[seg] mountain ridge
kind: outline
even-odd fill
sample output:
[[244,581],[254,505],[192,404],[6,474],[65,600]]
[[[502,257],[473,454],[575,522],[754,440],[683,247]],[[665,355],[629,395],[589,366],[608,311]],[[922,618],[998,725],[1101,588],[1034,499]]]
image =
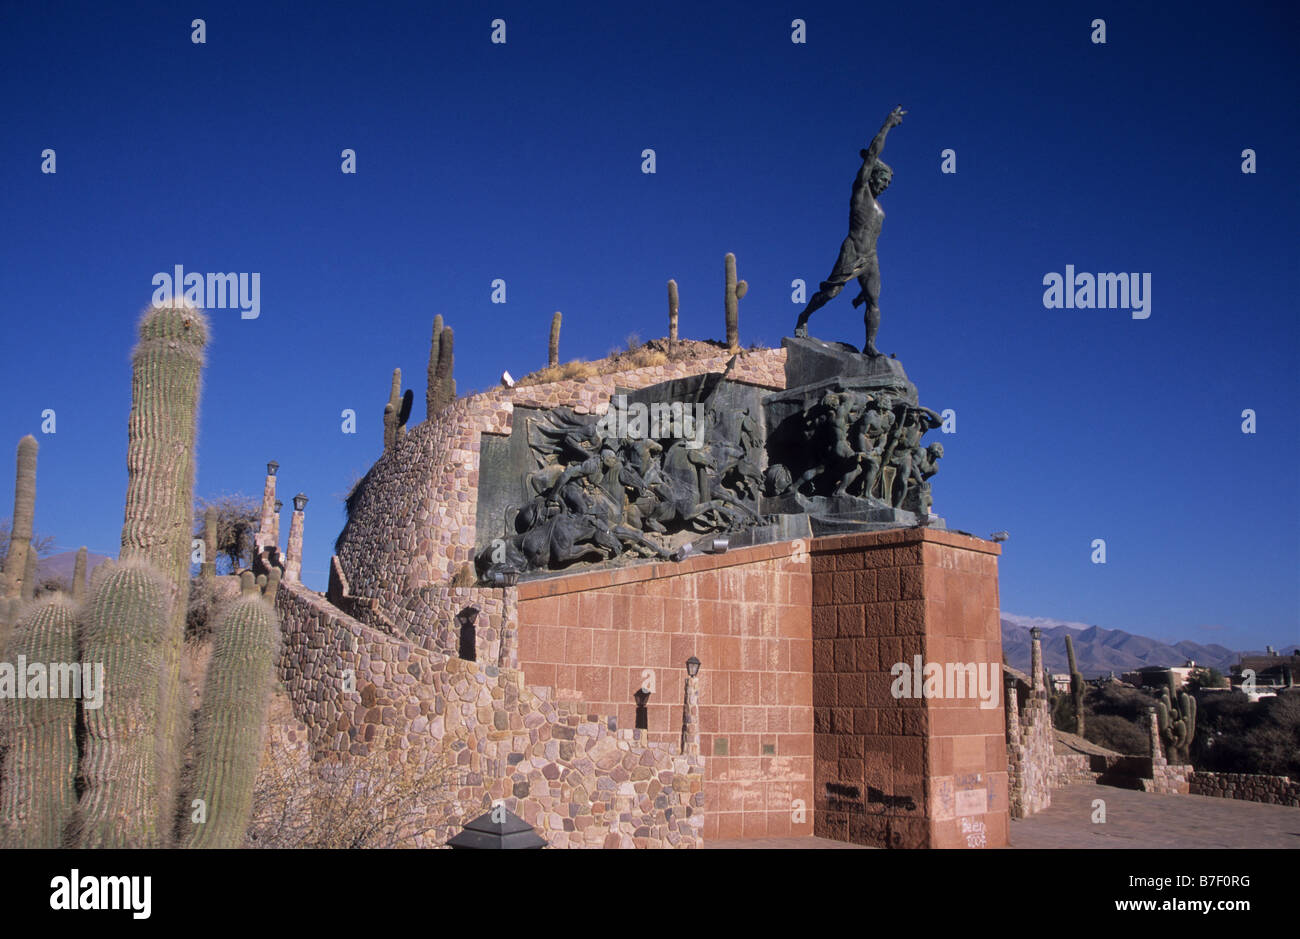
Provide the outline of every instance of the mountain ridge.
[[[1068,656],[1065,643],[1067,634],[1072,637],[1079,669],[1085,678],[1103,677],[1114,671],[1116,675],[1148,666],[1166,667],[1183,665],[1190,660],[1201,666],[1213,667],[1224,673],[1244,655],[1262,655],[1263,651],[1235,650],[1216,643],[1200,643],[1187,639],[1171,643],[1116,629],[1108,629],[1096,625],[1041,617],[1001,613],[1001,627],[1003,648],[1007,663],[1027,672],[1031,663],[1031,627],[1036,626],[1042,629],[1043,656],[1045,667],[1054,674],[1068,672]],[[1277,649],[1282,654],[1288,654],[1299,648],[1295,644]]]

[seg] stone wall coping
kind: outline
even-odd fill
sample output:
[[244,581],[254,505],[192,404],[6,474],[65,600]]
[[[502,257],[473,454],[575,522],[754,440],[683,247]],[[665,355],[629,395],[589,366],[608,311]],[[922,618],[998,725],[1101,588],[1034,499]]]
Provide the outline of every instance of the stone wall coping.
[[928,527],[913,527],[877,531],[824,536],[812,540],[808,549],[813,553],[823,553],[853,549],[930,542],[997,556],[1001,553],[1001,545],[967,533]]
[[[799,548],[798,540],[735,548],[720,554],[702,554],[689,557],[679,562],[659,562],[639,564],[627,567],[591,570],[568,574],[558,574],[520,582],[517,587],[519,600],[524,601],[586,591],[619,585],[673,577],[792,556]],[[808,541],[804,540],[802,549],[807,550]]]

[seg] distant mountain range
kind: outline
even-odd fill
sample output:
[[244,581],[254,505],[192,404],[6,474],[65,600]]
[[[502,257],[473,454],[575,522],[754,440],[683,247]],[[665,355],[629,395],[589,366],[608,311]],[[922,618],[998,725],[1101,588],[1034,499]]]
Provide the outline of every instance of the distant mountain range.
[[[72,583],[75,566],[76,551],[67,551],[41,558],[37,564],[37,573],[38,583],[50,578],[60,578],[70,587]],[[88,577],[100,563],[111,558],[94,552],[87,552],[87,573]]]
[[[1233,650],[1218,644],[1204,644],[1186,640],[1171,644],[1115,629],[1105,629],[1097,626],[1042,617],[1030,617],[1004,613],[1001,617],[1002,644],[1008,664],[1024,671],[1029,671],[1031,659],[1031,628],[1036,625],[1042,629],[1044,666],[1053,673],[1068,673],[1068,659],[1065,642],[1066,634],[1072,637],[1079,669],[1085,678],[1103,677],[1114,671],[1117,675],[1146,666],[1180,666],[1191,660],[1202,666],[1213,667],[1224,673],[1244,655],[1264,653],[1260,651]],[[1277,649],[1280,654],[1293,653],[1298,646],[1293,645]]]

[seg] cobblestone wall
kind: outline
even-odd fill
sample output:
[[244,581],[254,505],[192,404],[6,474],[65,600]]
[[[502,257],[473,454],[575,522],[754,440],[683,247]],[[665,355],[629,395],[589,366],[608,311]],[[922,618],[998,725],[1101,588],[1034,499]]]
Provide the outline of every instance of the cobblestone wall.
[[441,845],[466,822],[498,801],[530,823],[554,847],[697,847],[703,823],[703,760],[664,744],[647,744],[635,730],[617,730],[614,720],[586,713],[583,704],[556,702],[543,690],[526,688],[523,671],[486,662],[470,662],[439,652],[437,634],[408,639],[368,626],[298,585],[283,584],[276,599],[286,637],[279,670],[297,717],[305,723],[313,751],[363,755],[385,751],[391,760],[431,767],[447,752],[454,763],[452,800],[442,805],[430,841]]
[[1212,796],[1272,804],[1300,807],[1300,783],[1288,777],[1258,774],[1201,772],[1196,770],[1189,778],[1190,794]]
[[[1070,763],[1062,764],[1055,753],[1053,725],[1047,699],[1022,686],[1018,689],[1013,684],[1007,696],[1008,728],[1009,813],[1011,818],[1024,818],[1048,808],[1051,803],[1050,790],[1067,783],[1062,778],[1062,770],[1069,772],[1073,767]],[[1018,705],[1022,691],[1024,695],[1023,707]],[[1011,719],[1012,712],[1016,715],[1014,725]]]

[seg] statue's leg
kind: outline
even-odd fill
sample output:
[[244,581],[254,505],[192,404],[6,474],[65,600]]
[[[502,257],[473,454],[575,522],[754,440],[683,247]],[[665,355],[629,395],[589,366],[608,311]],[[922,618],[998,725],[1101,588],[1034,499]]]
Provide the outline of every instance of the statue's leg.
[[827,280],[821,283],[818,290],[813,296],[798,317],[795,330],[795,337],[807,337],[807,323],[812,313],[819,309],[839,294],[845,285],[854,275],[858,263],[857,256],[857,247],[850,238],[846,238],[842,244],[840,252],[834,267]]
[[868,269],[857,279],[862,289],[861,298],[866,306],[864,318],[866,342],[863,351],[870,356],[880,355],[874,344],[880,322],[880,311],[878,305],[880,282],[878,265],[873,261]]

